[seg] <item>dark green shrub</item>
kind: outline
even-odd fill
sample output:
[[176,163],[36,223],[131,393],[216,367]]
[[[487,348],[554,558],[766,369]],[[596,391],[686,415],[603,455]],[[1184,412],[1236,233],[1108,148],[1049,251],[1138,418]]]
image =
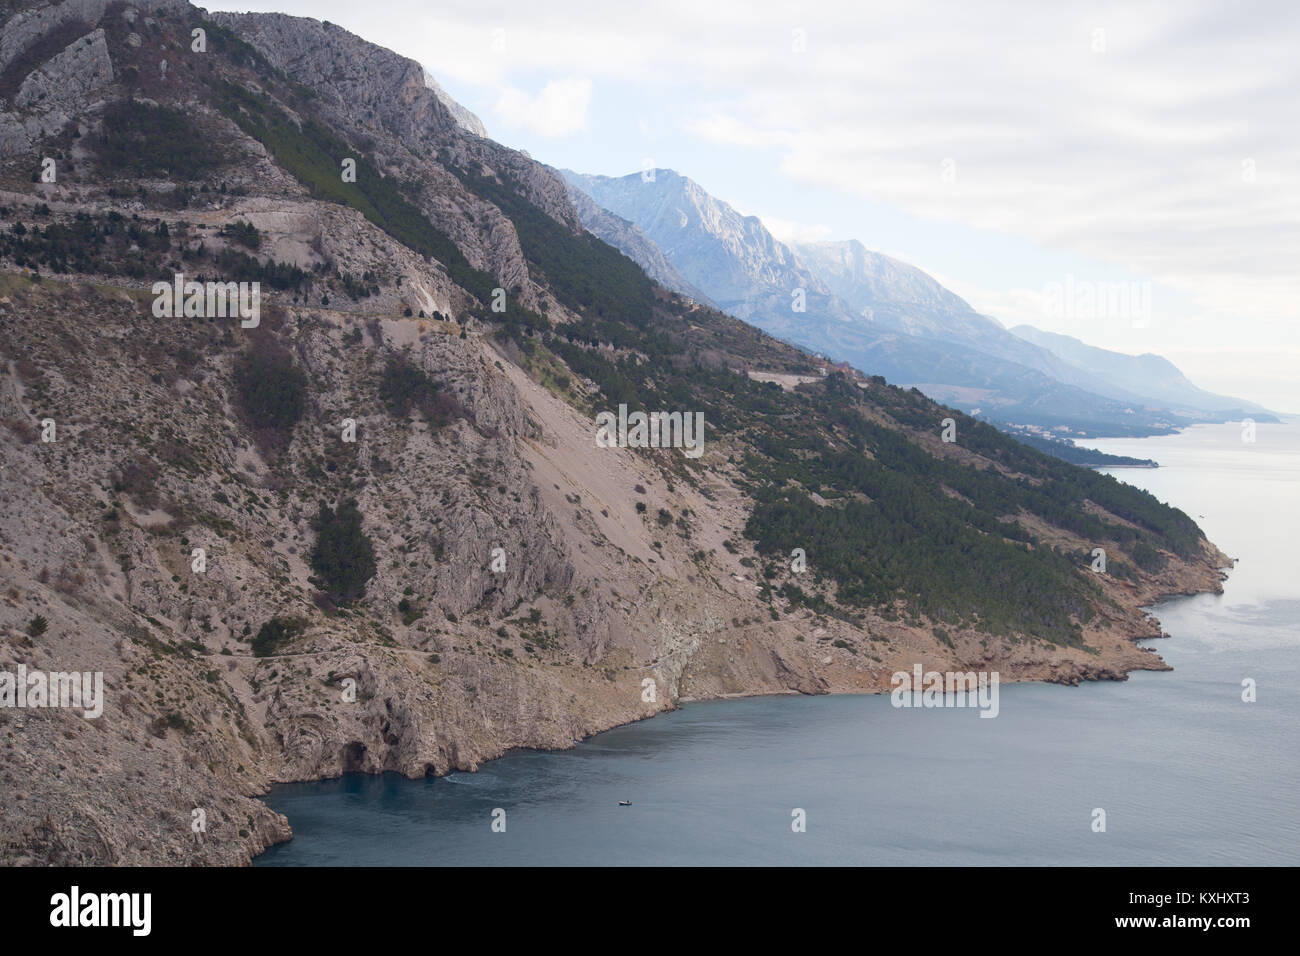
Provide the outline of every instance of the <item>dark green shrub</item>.
[[301,632],[303,626],[301,622],[295,620],[276,617],[269,620],[262,625],[257,634],[253,639],[251,646],[252,651],[255,656],[264,657],[274,654],[287,642]]
[[264,342],[244,354],[236,362],[234,378],[240,403],[252,427],[286,441],[305,410],[307,389],[306,375],[294,365],[292,357],[286,348],[270,342]]
[[175,180],[193,180],[220,166],[224,162],[223,152],[212,143],[211,138],[202,134],[187,115],[179,110],[127,99],[114,102],[103,110],[103,130],[96,145],[100,164],[105,171],[136,176],[157,176]]
[[404,355],[400,355],[390,358],[381,376],[378,395],[388,411],[396,417],[405,419],[413,408],[418,409],[432,426],[442,426],[451,422],[462,410],[457,400]]
[[222,226],[221,235],[241,244],[254,251],[260,247],[261,237],[259,230],[249,222],[243,221],[238,221]]
[[332,601],[338,604],[350,603],[364,596],[366,582],[376,573],[377,567],[374,550],[371,542],[362,529],[362,519],[355,500],[350,499],[341,503],[336,511],[321,501],[319,513],[313,524],[317,539],[311,555],[311,565],[316,574],[314,582],[326,592]]

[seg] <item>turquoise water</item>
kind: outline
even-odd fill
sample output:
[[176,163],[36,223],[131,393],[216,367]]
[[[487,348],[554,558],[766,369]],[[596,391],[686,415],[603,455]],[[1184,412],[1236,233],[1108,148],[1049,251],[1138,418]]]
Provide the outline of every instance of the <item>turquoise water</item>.
[[[1114,472],[1188,511],[1224,551],[1239,560],[1222,594],[1170,600],[1155,610],[1171,637],[1158,643],[1173,673],[1137,673],[1124,683],[1003,686],[996,720],[965,709],[896,709],[880,696],[786,697],[707,702],[599,735],[567,752],[517,752],[469,772],[431,781],[351,775],[332,781],[276,787],[266,802],[289,818],[296,838],[260,856],[258,865],[739,864],[971,864],[1268,865],[1300,863],[1300,635],[1300,572],[1294,546],[1300,539],[1300,425],[1259,426],[1252,445],[1235,425],[1198,427],[1174,437],[1097,441],[1102,450],[1157,459],[1161,469]],[[1257,681],[1257,703],[1240,700],[1245,677]],[[792,810],[806,812],[806,833],[791,832]],[[1093,808],[1106,811],[1106,833],[1092,832]],[[493,832],[493,810],[505,810],[505,832]]]

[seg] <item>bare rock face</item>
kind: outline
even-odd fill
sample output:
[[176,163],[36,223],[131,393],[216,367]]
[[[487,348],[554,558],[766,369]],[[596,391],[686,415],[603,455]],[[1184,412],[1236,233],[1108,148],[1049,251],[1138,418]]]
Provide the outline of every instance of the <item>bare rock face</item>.
[[29,75],[22,85],[15,99],[17,107],[51,106],[64,102],[75,102],[112,82],[114,75],[103,28],[99,28],[70,44],[60,53]]
[[33,134],[28,129],[21,116],[15,113],[5,112],[0,112],[0,156],[8,156],[26,152],[30,149],[33,139]]
[[[0,27],[0,73],[4,72],[27,51],[44,38],[57,35],[63,30],[82,24],[82,33],[101,21],[108,9],[114,5],[113,0],[63,0],[58,2],[18,4],[26,7],[8,18]],[[190,9],[190,4],[184,0],[134,0],[119,7],[123,16],[132,21],[144,12],[171,11],[184,11]]]
[[84,24],[88,26],[99,21],[110,0],[64,0],[64,2],[36,4],[15,14],[6,21],[0,29],[0,71],[4,71],[26,50],[43,37],[50,35],[67,24]]
[[380,127],[400,139],[439,145],[455,137],[458,125],[436,95],[425,86],[423,69],[415,62],[363,40],[332,24],[283,14],[246,14],[214,13],[213,20],[235,31],[264,55],[270,64],[329,99],[333,107],[360,125],[366,124],[365,114],[374,113],[370,125]]
[[479,117],[456,101],[445,91],[432,74],[425,71],[425,84],[438,98],[448,110],[462,129],[477,136],[486,138],[488,134]]
[[538,301],[513,225],[495,207],[472,194],[438,163],[440,154],[463,167],[478,162],[493,175],[506,176],[529,201],[575,232],[582,228],[563,181],[522,153],[469,133],[444,101],[448,95],[431,87],[426,71],[416,62],[365,41],[332,24],[287,15],[214,13],[212,19],[236,32],[277,68],[316,91],[318,101],[338,128],[353,131],[359,140],[370,144],[382,162],[425,184],[422,207],[434,223],[454,240],[475,267],[494,273],[505,289],[518,289],[524,303],[534,307]]
[[[26,153],[41,139],[58,133],[78,108],[86,106],[89,95],[113,83],[115,75],[103,28],[97,28],[111,5],[110,0],[64,0],[60,3],[37,3],[27,5],[0,24],[0,77],[4,77],[9,93],[9,110],[0,109],[0,157]],[[181,11],[190,8],[184,0],[142,0],[121,8],[121,16],[134,20],[144,11]]]
[[[107,706],[98,722],[62,711],[0,712],[13,760],[0,773],[22,810],[0,821],[0,855],[8,863],[240,862],[288,833],[283,820],[250,797],[277,780],[313,779],[352,770],[420,775],[473,768],[513,747],[564,747],[591,732],[672,706],[677,675],[689,662],[694,613],[716,620],[719,600],[632,562],[609,538],[635,519],[631,497],[608,501],[591,476],[563,475],[573,460],[572,436],[590,437],[582,418],[510,368],[478,337],[459,339],[454,324],[289,308],[273,338],[286,343],[311,383],[313,413],[277,459],[262,455],[235,414],[229,365],[239,354],[196,341],[203,324],[155,320],[140,292],[56,291],[54,282],[0,295],[6,355],[24,356],[23,371],[0,374],[0,418],[15,424],[31,418],[32,389],[60,408],[61,441],[4,453],[0,668],[104,671]],[[320,496],[339,494],[339,472],[358,499],[380,560],[361,615],[326,617],[311,603],[308,520]],[[384,411],[374,381],[390,355],[407,354],[456,397],[466,416],[440,429]],[[302,619],[305,630],[282,654],[251,655],[248,636],[274,616]],[[168,453],[187,464],[157,472],[154,487],[120,491],[124,468],[150,454],[165,430]],[[96,315],[96,343],[71,344],[62,325],[81,313]],[[370,246],[374,227],[342,219],[331,224],[340,241]],[[253,205],[235,212],[290,227],[302,211]],[[672,663],[656,702],[643,700],[642,684],[661,655]],[[126,406],[148,392],[128,437],[103,410]],[[671,636],[629,616],[671,607],[678,622]],[[356,419],[364,439],[351,448],[338,442],[338,421]],[[36,640],[23,636],[24,622],[39,613],[54,623]],[[200,364],[185,370],[166,357],[202,347]],[[207,548],[209,565],[198,575],[189,564],[192,545]],[[647,478],[631,470],[611,477],[622,487]],[[39,769],[49,753],[58,753],[64,770]],[[207,821],[202,839],[190,829],[195,810]],[[507,559],[499,572],[488,563],[494,547]],[[64,476],[56,487],[45,479],[50,467]]]

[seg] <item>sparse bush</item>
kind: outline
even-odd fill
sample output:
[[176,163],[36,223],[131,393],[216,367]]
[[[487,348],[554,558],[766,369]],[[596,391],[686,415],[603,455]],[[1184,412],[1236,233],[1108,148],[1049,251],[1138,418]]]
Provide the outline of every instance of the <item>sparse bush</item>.
[[126,494],[142,506],[148,508],[153,508],[157,502],[155,484],[160,471],[159,466],[149,458],[141,456],[124,464],[119,470],[113,486],[114,491]]
[[186,735],[193,733],[195,728],[192,722],[176,711],[170,711],[164,715],[157,718],[151,723],[150,730],[157,738],[164,738],[169,729],[179,730]]

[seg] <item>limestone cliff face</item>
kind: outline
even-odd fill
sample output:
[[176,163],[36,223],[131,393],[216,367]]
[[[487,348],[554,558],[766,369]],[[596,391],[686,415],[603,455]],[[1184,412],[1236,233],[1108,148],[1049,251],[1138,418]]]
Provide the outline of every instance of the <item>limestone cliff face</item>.
[[425,184],[423,210],[460,245],[474,266],[494,273],[506,289],[522,288],[524,301],[533,306],[538,301],[512,224],[496,208],[472,195],[436,161],[442,152],[461,166],[476,161],[494,173],[509,176],[527,199],[574,231],[582,228],[564,185],[558,177],[520,152],[468,132],[428,81],[426,71],[417,63],[366,41],[329,23],[279,14],[215,14],[213,20],[229,27],[293,79],[313,89],[334,125],[363,137],[396,170]]
[[484,138],[488,135],[486,129],[480,119],[472,112],[454,100],[442,87],[434,76],[426,71],[425,76],[425,82],[427,87],[434,92],[456,121],[465,131]]
[[[29,4],[24,8],[6,12],[6,18],[0,30],[0,72],[7,70],[23,52],[40,40],[71,24],[93,24],[100,20],[111,0],[65,0],[59,4],[50,2]],[[174,2],[138,3],[139,8],[149,9],[179,6]]]
[[72,43],[26,78],[15,99],[16,106],[51,105],[63,101],[75,102],[112,82],[113,72],[103,29],[97,29]]
[[[103,0],[73,0],[60,4],[40,4],[8,14],[0,30],[0,97],[0,157],[29,151],[37,140],[60,130],[70,117],[60,106],[67,101],[82,98],[112,80],[112,67],[101,35],[89,34],[89,25],[98,21],[107,5]],[[37,49],[36,56],[24,58],[24,53]],[[29,63],[24,59],[46,60]]]

